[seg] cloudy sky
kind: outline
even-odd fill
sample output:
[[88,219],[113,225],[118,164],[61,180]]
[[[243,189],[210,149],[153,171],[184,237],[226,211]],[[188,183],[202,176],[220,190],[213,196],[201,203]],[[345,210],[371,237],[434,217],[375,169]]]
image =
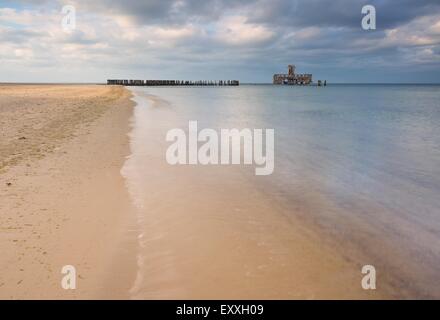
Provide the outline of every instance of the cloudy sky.
[[[42,0],[0,1],[0,82],[102,82],[109,78],[172,79],[238,79],[244,82],[271,82],[272,74],[285,72],[287,63],[297,64],[297,72],[313,73],[315,79],[326,79],[331,82],[440,82],[440,0],[192,0],[94,0],[48,1]],[[366,31],[361,28],[362,7],[367,4],[375,5],[377,15],[377,29]],[[73,5],[76,12],[76,27],[72,30],[63,28],[62,21],[66,21],[62,8],[66,5]]]

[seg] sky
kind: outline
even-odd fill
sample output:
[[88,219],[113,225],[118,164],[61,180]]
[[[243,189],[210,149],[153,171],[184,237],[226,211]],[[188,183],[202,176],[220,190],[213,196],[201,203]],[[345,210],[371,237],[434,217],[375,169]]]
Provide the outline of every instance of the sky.
[[[254,83],[271,83],[273,73],[286,73],[288,64],[295,64],[298,73],[312,73],[314,80],[325,79],[330,83],[440,83],[440,0],[200,0],[94,0],[48,1],[44,0],[0,1],[0,82],[104,82],[108,79],[160,79],[211,80],[232,79]],[[376,30],[364,30],[361,26],[363,5],[373,5],[376,10]],[[73,12],[62,10],[67,4],[75,9],[75,25],[66,20]]]

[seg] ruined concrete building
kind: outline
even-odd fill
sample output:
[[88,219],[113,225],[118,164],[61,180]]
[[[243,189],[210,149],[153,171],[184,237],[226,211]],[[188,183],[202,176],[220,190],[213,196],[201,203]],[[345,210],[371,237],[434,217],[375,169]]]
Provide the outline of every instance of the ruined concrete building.
[[283,84],[290,85],[308,85],[312,83],[312,74],[295,74],[295,66],[293,65],[289,65],[288,68],[288,74],[274,74],[273,79],[273,84],[277,84],[279,85]]

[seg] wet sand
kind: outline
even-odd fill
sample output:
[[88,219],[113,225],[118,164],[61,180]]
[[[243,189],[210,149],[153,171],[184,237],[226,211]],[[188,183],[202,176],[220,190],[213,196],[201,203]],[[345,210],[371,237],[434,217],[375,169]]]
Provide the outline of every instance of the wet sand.
[[[1,85],[0,90],[0,117],[2,134],[0,142],[0,253],[0,299],[23,299],[122,298],[126,297],[135,272],[135,262],[132,258],[136,249],[135,245],[127,235],[127,226],[130,222],[131,205],[119,171],[129,151],[127,134],[129,118],[132,113],[132,104],[129,99],[130,93],[121,87],[62,85]],[[61,268],[65,265],[74,265],[77,272],[77,290],[65,290],[61,288]]]
[[[146,94],[136,89],[137,95],[131,142],[132,154],[122,169],[133,200],[137,207],[139,234],[138,271],[136,281],[130,292],[133,299],[358,299],[377,299],[391,297],[389,289],[382,281],[380,290],[366,291],[361,288],[361,267],[356,256],[344,254],[344,249],[322,236],[306,223],[292,215],[292,207],[284,207],[256,188],[262,178],[257,176],[249,181],[246,171],[253,172],[253,168],[226,166],[172,166],[167,164],[164,154],[168,144],[163,138],[168,130],[179,123],[173,105],[167,102],[165,98]],[[303,211],[308,209],[298,206],[296,210]]]

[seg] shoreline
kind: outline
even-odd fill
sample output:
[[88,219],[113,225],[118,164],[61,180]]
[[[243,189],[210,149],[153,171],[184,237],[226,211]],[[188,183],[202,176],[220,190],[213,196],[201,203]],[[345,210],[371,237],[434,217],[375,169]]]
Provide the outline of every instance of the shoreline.
[[247,178],[242,169],[230,166],[169,166],[162,155],[166,149],[165,131],[173,127],[179,127],[176,123],[175,107],[163,98],[134,89],[135,100],[141,105],[135,106],[131,145],[132,154],[124,165],[123,174],[126,178],[134,202],[138,204],[139,228],[139,275],[132,292],[133,299],[380,299],[393,297],[381,282],[381,290],[366,291],[361,288],[361,267],[354,258],[343,254],[342,249],[300,218],[288,207],[275,203],[254,185],[259,182],[258,177]]
[[[240,170],[222,167],[169,167],[163,158],[164,141],[162,129],[170,127],[169,119],[175,118],[173,107],[159,96],[139,96],[126,88],[110,86],[35,86],[37,92],[20,93],[0,102],[0,112],[5,112],[5,101],[9,103],[22,96],[44,107],[43,111],[31,109],[23,113],[18,100],[18,119],[6,111],[13,127],[7,131],[1,148],[11,151],[0,160],[8,165],[0,167],[0,212],[1,258],[0,298],[7,299],[240,299],[378,299],[393,297],[386,288],[371,293],[360,289],[360,265],[342,253],[342,249],[306,221],[289,212],[291,208],[275,203],[255,186],[256,181],[245,179]],[[77,270],[77,290],[61,289],[61,267],[73,264]],[[51,110],[58,103],[65,103],[62,109]],[[54,112],[45,124],[47,109]],[[75,103],[71,111],[65,101]]]
[[[129,91],[122,87],[88,86],[34,86],[0,87],[3,94],[0,103],[4,124],[11,126],[4,136],[13,142],[3,139],[2,150],[12,150],[9,154],[2,153],[3,163],[7,163],[0,174],[1,215],[0,219],[1,251],[0,299],[65,299],[126,298],[135,271],[135,262],[131,258],[136,250],[136,243],[127,232],[132,222],[130,214],[134,212],[120,170],[129,152],[128,140],[129,122],[133,107]],[[77,290],[65,290],[61,288],[61,268],[65,265],[74,265],[77,273]],[[34,106],[43,106],[42,111]],[[22,136],[26,138],[15,142]],[[29,106],[22,101],[29,101]]]

